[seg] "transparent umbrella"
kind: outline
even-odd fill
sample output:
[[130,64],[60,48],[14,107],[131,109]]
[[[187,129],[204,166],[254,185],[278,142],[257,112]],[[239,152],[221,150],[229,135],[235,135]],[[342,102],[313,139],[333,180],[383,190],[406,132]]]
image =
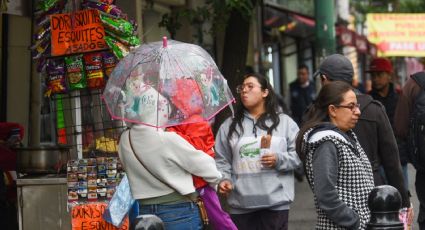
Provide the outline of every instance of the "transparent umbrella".
[[169,41],[164,37],[162,42],[155,42],[142,45],[131,52],[118,63],[111,75],[104,90],[102,97],[113,119],[118,119],[133,123],[143,124],[155,127],[165,127],[208,120],[212,118],[219,112],[235,100],[227,84],[226,80],[222,75],[210,55],[203,49],[196,45],[170,40]]

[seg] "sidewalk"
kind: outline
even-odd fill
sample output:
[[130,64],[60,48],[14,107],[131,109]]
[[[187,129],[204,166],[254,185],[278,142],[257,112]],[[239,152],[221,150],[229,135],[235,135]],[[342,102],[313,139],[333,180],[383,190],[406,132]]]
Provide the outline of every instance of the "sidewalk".
[[[314,229],[315,224],[316,220],[316,214],[314,206],[314,201],[313,195],[309,186],[305,178],[303,182],[295,181],[295,199],[290,209],[289,216],[289,229],[294,230],[309,230]],[[413,229],[419,229],[417,222],[418,209],[419,203],[416,194],[414,185],[416,172],[412,165],[409,164],[409,170],[408,168],[409,178],[409,189],[412,196],[411,201],[414,207],[415,216]]]

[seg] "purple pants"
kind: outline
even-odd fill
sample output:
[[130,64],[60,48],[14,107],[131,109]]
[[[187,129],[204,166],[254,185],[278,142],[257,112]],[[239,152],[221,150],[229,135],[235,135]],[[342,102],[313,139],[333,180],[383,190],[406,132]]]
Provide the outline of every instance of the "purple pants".
[[198,192],[203,200],[207,213],[209,220],[215,230],[237,230],[236,226],[231,219],[228,213],[222,210],[219,199],[214,189],[207,185],[201,188],[197,189]]

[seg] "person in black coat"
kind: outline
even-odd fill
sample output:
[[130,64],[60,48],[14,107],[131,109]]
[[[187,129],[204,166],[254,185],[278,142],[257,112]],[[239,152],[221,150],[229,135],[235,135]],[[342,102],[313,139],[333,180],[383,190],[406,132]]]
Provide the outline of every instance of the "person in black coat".
[[292,117],[296,123],[300,126],[301,125],[302,117],[304,113],[308,107],[312,102],[315,96],[315,88],[313,82],[310,82],[309,77],[309,68],[303,64],[298,67],[298,75],[296,80],[290,84],[290,108],[292,113]]
[[[380,166],[384,168],[388,184],[398,189],[402,197],[402,207],[410,207],[410,201],[407,188],[405,187],[404,178],[402,173],[398,149],[395,137],[384,107],[380,102],[375,100],[370,96],[357,92],[357,98],[360,105],[361,116],[355,128],[353,129],[372,166],[374,177],[375,186],[386,184],[379,171]],[[354,72],[352,64],[349,59],[342,55],[338,54],[334,54],[329,56],[322,62],[314,76],[320,76],[322,86],[332,81],[343,81],[351,84],[353,78]]]

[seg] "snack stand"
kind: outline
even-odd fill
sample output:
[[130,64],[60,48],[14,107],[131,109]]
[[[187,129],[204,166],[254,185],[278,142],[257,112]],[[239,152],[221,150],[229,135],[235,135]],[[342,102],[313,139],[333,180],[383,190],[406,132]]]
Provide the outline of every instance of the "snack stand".
[[117,153],[117,143],[124,126],[123,122],[112,120],[101,98],[102,91],[117,62],[127,54],[131,48],[140,44],[139,40],[135,35],[136,25],[115,5],[113,0],[39,0],[35,2],[34,19],[35,24],[32,50],[32,56],[44,86],[44,94],[48,99],[55,135],[54,140],[58,146],[66,146],[68,151],[66,162],[62,159],[55,164],[53,169],[41,170],[29,156],[27,163],[33,166],[32,171],[22,167],[17,180],[18,191],[19,229],[127,229],[127,222],[120,228],[116,228],[102,219],[102,215],[117,186],[124,174]]

